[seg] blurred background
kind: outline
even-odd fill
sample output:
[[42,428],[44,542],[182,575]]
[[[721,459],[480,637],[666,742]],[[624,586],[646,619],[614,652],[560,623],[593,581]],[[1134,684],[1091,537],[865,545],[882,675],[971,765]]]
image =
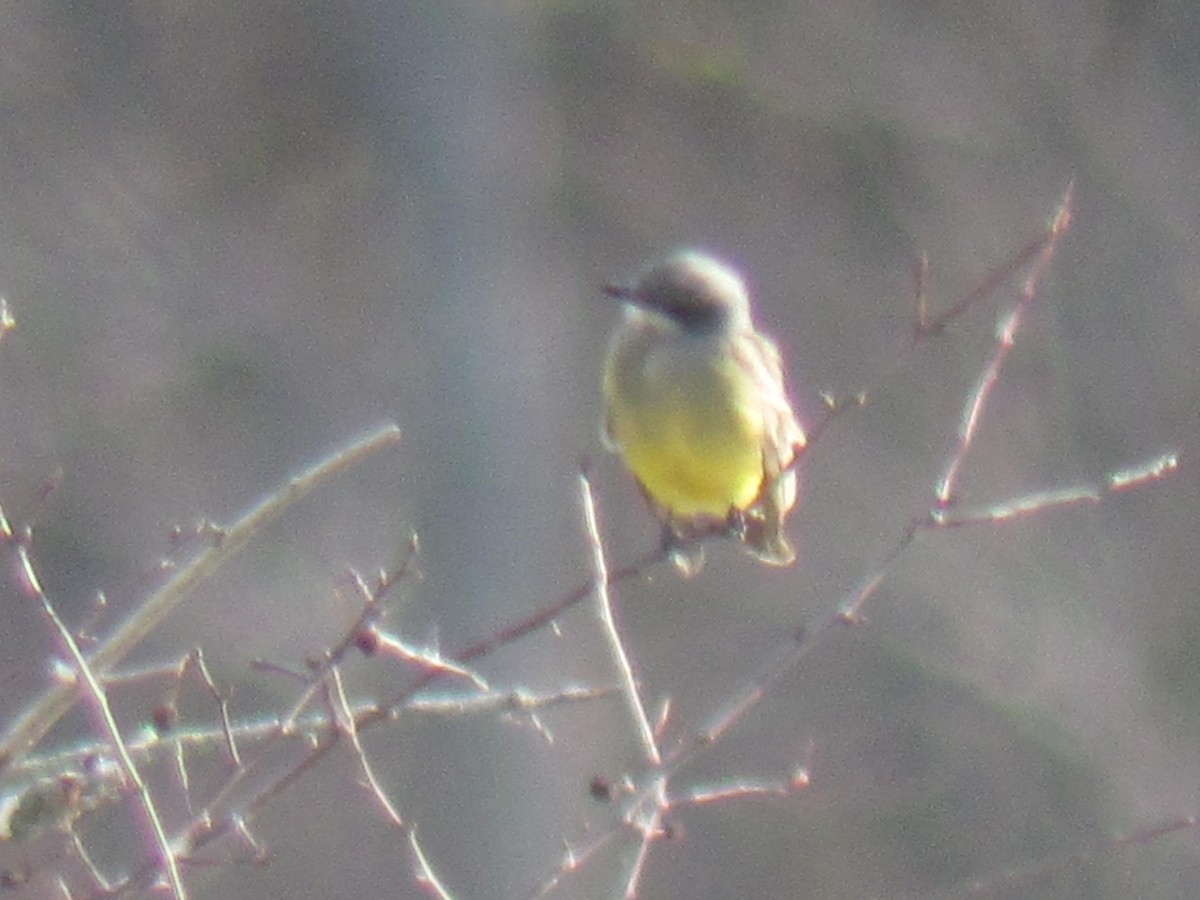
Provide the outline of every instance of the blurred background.
[[[781,341],[797,408],[813,421],[823,392],[875,387],[867,409],[841,419],[806,456],[804,498],[790,525],[803,559],[787,571],[761,567],[729,545],[710,548],[704,573],[687,582],[665,567],[615,593],[649,699],[675,698],[674,734],[693,734],[802,623],[828,613],[926,508],[1011,285],[935,341],[901,357],[912,326],[915,260],[929,253],[933,308],[945,308],[1041,230],[1073,177],[1078,209],[991,403],[961,484],[963,502],[982,503],[1085,481],[1174,449],[1184,465],[1171,479],[1091,505],[987,527],[922,535],[883,583],[863,627],[834,633],[719,745],[678,776],[680,787],[730,775],[782,777],[811,750],[813,786],[795,798],[733,802],[679,813],[680,837],[654,846],[643,897],[953,897],[974,879],[992,880],[996,897],[1193,897],[1200,859],[1194,832],[1078,858],[1105,839],[1200,810],[1200,561],[1196,547],[1200,308],[1200,7],[1187,2],[823,3],[750,0],[632,2],[58,2],[31,0],[0,12],[0,286],[19,324],[0,346],[0,499],[12,520],[30,524],[46,588],[72,621],[84,622],[99,590],[110,600],[100,632],[157,584],[172,525],[230,519],[302,466],[385,419],[399,422],[404,440],[300,505],[170,618],[132,662],[160,662],[202,645],[240,715],[287,708],[295,686],[249,669],[256,657],[294,666],[338,637],[357,607],[336,585],[344,569],[394,565],[412,531],[421,536],[423,578],[400,591],[387,627],[451,651],[566,593],[590,573],[576,487],[579,460],[590,456],[612,563],[653,548],[658,534],[630,480],[598,444],[599,365],[618,311],[598,290],[682,244],[710,248],[746,272],[762,327]],[[520,897],[553,872],[564,842],[606,826],[613,812],[587,796],[588,779],[640,771],[625,709],[612,700],[547,713],[555,744],[498,718],[409,719],[369,736],[382,778],[456,898]],[[399,840],[367,799],[349,753],[325,762],[257,820],[272,861],[189,873],[193,897],[418,896]],[[608,684],[613,674],[589,612],[580,609],[482,666],[496,685]],[[54,641],[27,598],[0,586],[0,723],[13,717],[45,684]],[[563,883],[556,897],[615,897],[633,844],[624,838]],[[378,697],[412,677],[379,661],[354,666],[354,693]],[[1005,870],[1067,855],[1035,879],[1004,882]],[[125,860],[84,822],[84,833],[117,873]]]

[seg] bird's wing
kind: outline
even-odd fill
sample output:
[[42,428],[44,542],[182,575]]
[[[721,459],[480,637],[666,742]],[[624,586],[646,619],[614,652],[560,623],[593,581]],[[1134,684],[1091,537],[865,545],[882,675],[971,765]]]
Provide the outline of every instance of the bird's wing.
[[733,344],[738,365],[751,374],[756,384],[761,402],[764,428],[764,474],[768,480],[791,465],[798,449],[806,444],[806,436],[789,402],[785,387],[781,354],[772,340],[756,332],[745,332]]

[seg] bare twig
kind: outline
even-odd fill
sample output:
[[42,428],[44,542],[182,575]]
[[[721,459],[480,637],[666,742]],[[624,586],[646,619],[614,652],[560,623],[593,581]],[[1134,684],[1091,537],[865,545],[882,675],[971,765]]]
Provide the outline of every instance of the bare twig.
[[[101,678],[142,641],[189,592],[243,549],[253,537],[288,508],[336,475],[376,452],[397,442],[401,433],[396,425],[388,424],[342,448],[290,480],[244,514],[232,525],[220,532],[220,539],[179,570],[87,658],[90,669]],[[73,684],[60,684],[49,689],[12,726],[0,741],[0,774],[32,748],[74,704],[77,695]],[[0,509],[0,535],[12,538],[12,528]]]
[[592,554],[594,583],[597,612],[608,647],[619,674],[623,693],[634,721],[645,759],[652,766],[660,763],[662,758],[652,726],[647,715],[636,676],[617,625],[608,590],[609,578],[604,549],[600,535],[590,481],[585,470],[580,471],[580,487],[585,529]]
[[[973,440],[984,407],[998,379],[1002,368],[1015,344],[1015,336],[1036,296],[1039,283],[1053,259],[1060,238],[1070,226],[1074,186],[1072,182],[1068,187],[1042,240],[1031,244],[1027,249],[1034,262],[1025,279],[1019,298],[1011,311],[1001,322],[997,330],[997,340],[975,388],[968,397],[960,422],[957,445],[936,488],[937,505],[944,508],[952,501],[959,471]],[[974,302],[974,298],[970,296],[948,312],[945,316],[957,315],[968,301]],[[984,286],[998,284],[990,278]]]
[[[915,312],[913,329],[903,349],[882,369],[886,373],[868,382],[873,385],[886,384],[892,380],[892,374],[918,345],[939,335],[950,325],[996,293],[999,287],[1012,278],[1034,259],[1038,260],[1031,271],[1037,271],[1034,284],[1052,257],[1058,241],[1069,227],[1074,188],[1073,180],[1068,186],[1047,226],[994,269],[978,284],[940,314],[931,317],[929,312],[928,289],[930,266],[928,256],[922,252],[915,269]],[[847,398],[837,397],[827,392],[822,394],[824,413],[808,429],[808,449],[816,444],[840,416],[846,412],[864,406],[877,388],[871,387],[856,391]],[[792,465],[801,463],[802,453]]]
[[347,735],[358,759],[368,789],[389,822],[397,828],[406,831],[408,827],[395,804],[388,796],[375,774],[356,726],[339,667],[333,667],[328,674],[330,709],[332,718],[338,723],[338,727]]
[[415,828],[409,828],[408,833],[408,839],[415,882],[437,900],[454,900],[453,896],[442,883],[434,871],[418,840]]
[[376,626],[383,614],[382,602],[395,586],[406,578],[412,571],[419,548],[419,541],[413,536],[409,541],[404,559],[394,571],[380,574],[374,587],[367,585],[357,573],[350,572],[350,581],[363,601],[359,614],[344,633],[341,639],[325,650],[319,658],[309,660],[309,674],[301,679],[307,682],[307,688],[296,700],[291,710],[284,718],[281,732],[290,734],[297,719],[310,702],[321,683],[321,679],[325,672],[340,664],[353,648],[370,654],[377,652],[383,640]]
[[179,870],[177,856],[168,840],[155,802],[147,785],[130,755],[108,701],[105,689],[74,638],[42,587],[31,562],[26,546],[22,544],[18,548],[19,558],[23,567],[24,581],[35,593],[44,613],[53,626],[60,642],[71,658],[76,676],[81,682],[102,725],[126,779],[134,787],[141,808],[154,840],[157,858],[174,900],[186,900],[187,894]]

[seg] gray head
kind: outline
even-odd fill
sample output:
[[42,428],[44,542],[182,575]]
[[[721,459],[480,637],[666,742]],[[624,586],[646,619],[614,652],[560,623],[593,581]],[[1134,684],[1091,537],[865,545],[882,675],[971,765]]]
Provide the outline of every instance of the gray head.
[[633,288],[608,285],[604,289],[605,293],[622,299],[640,309],[644,309],[666,317],[688,332],[701,333],[724,330],[739,330],[751,327],[749,300],[744,283],[734,270],[709,255],[688,249],[673,255],[647,272]]

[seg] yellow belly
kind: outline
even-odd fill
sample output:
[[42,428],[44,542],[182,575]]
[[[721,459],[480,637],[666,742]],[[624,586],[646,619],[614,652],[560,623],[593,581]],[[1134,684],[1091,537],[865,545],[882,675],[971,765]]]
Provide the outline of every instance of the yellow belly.
[[644,368],[633,377],[615,377],[611,371],[606,379],[609,431],[629,469],[654,501],[668,510],[673,517],[685,519],[700,516],[725,517],[731,509],[745,510],[757,499],[763,483],[762,421],[735,366],[727,360],[709,359],[696,363]]

